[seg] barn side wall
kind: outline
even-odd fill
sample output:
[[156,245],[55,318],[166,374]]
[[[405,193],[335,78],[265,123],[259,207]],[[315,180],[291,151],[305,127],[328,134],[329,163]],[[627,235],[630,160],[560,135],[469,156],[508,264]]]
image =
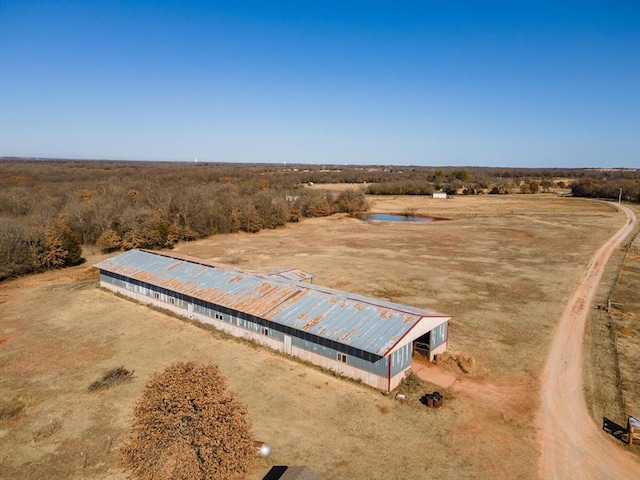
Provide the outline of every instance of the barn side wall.
[[386,387],[382,390],[386,390],[390,391],[397,387],[409,372],[412,368],[409,366],[403,370],[399,373],[391,378],[388,389]]
[[[296,330],[245,314],[237,312],[159,287],[120,275],[102,271],[100,271],[100,283],[102,287],[147,304],[153,305],[185,317],[194,319],[240,338],[244,338],[297,357],[350,378],[354,378],[381,390],[394,389],[410,369],[412,344],[407,345],[385,357],[381,357]],[[285,351],[285,336],[289,337],[291,343],[289,351]],[[391,372],[389,372],[389,361],[391,361]]]
[[433,362],[435,355],[443,353],[446,351],[448,342],[448,321],[431,330],[430,340],[429,359]]
[[436,355],[444,353],[447,349],[447,344],[446,342],[429,351],[429,359],[430,361],[434,361]]

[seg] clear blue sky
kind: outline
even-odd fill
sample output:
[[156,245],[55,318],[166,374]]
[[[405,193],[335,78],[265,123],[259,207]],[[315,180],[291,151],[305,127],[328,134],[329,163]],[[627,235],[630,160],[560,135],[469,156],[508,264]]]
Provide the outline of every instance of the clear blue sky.
[[0,155],[75,158],[199,161],[539,167],[640,167],[640,1],[397,1],[122,1],[0,1]]

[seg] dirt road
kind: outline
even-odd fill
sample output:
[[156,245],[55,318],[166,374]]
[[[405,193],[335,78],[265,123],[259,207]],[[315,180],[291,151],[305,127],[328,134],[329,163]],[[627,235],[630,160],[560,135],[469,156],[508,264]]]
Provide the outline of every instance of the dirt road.
[[628,207],[620,206],[628,218],[626,224],[597,251],[571,296],[556,331],[541,379],[541,410],[538,418],[539,438],[542,453],[539,464],[539,477],[545,479],[640,479],[640,463],[612,439],[608,439],[601,431],[601,425],[597,425],[588,414],[583,388],[583,337],[587,315],[606,264],[612,253],[633,229],[636,223],[636,216]]

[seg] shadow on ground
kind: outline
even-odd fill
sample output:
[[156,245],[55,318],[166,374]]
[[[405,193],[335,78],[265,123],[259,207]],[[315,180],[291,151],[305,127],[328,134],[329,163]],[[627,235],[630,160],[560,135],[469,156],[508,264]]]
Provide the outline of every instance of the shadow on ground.
[[603,430],[608,433],[621,442],[627,444],[628,442],[628,434],[627,429],[614,422],[606,417],[603,417]]

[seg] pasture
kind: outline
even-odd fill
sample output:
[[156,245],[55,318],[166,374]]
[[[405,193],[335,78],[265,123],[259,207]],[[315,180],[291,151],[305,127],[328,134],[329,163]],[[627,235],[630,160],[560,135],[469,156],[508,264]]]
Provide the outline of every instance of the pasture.
[[[269,460],[256,458],[248,479],[261,479],[271,465],[308,465],[328,479],[447,478],[537,478],[538,449],[532,424],[537,405],[537,377],[543,365],[549,343],[570,292],[596,249],[621,226],[624,218],[611,204],[545,195],[486,195],[437,200],[426,197],[369,197],[373,212],[401,213],[407,210],[444,219],[430,224],[368,223],[343,215],[306,220],[274,230],[219,235],[175,246],[174,252],[261,272],[281,267],[296,267],[314,274],[316,284],[452,314],[448,357],[439,367],[476,382],[477,394],[444,392],[445,407],[437,410],[401,403],[370,388],[334,376],[281,355],[135,303],[99,289],[93,263],[105,257],[89,247],[84,265],[21,278],[0,284],[0,406],[6,414],[0,421],[0,478],[46,479],[63,478],[126,479],[118,465],[117,450],[126,438],[132,406],[150,375],[179,360],[217,364],[242,402],[247,403],[256,438],[270,443],[274,449]],[[135,371],[134,380],[108,390],[89,393],[86,388],[108,369],[119,366]],[[472,359],[472,367],[466,375],[457,367],[457,358]],[[426,384],[425,391],[437,388]]]

